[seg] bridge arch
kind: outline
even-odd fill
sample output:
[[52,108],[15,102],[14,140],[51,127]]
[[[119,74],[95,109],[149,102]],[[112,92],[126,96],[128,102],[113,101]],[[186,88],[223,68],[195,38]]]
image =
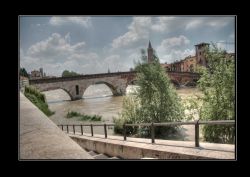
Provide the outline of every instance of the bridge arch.
[[174,86],[176,87],[180,87],[180,83],[176,80],[172,79],[171,81]]
[[86,86],[83,90],[82,92],[82,96],[83,96],[86,90],[92,85],[103,84],[107,86],[110,90],[114,96],[120,95],[120,91],[118,86],[116,86],[113,84],[107,81],[95,81],[97,82],[93,82],[87,85]]
[[68,94],[71,100],[75,99],[74,98],[73,96],[68,89],[67,89],[63,87],[58,86],[54,87],[48,87],[43,89],[39,88],[37,89],[41,91],[41,92],[55,90],[60,89],[66,92],[67,94],[67,96]]
[[136,84],[138,80],[135,79],[133,80],[128,81],[127,85],[136,85]]
[[193,87],[197,86],[197,80],[196,79],[192,79],[194,80],[187,81],[184,85],[188,87]]

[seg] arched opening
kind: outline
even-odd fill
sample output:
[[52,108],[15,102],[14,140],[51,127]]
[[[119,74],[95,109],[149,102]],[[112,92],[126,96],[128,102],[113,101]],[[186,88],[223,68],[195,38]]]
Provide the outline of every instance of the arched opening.
[[136,89],[140,88],[139,87],[137,83],[139,81],[135,80],[132,80],[128,82],[126,89],[126,94],[131,94],[135,92],[136,90]]
[[42,93],[44,93],[46,97],[47,103],[50,104],[57,103],[65,101],[69,101],[72,100],[71,96],[68,92],[67,90],[59,88],[55,88],[53,89],[47,89],[47,91],[43,91]]
[[77,85],[75,86],[76,90],[76,95],[79,95],[79,86]]
[[115,92],[115,87],[112,85],[106,82],[100,81],[98,82],[97,82],[93,84],[88,87],[87,88],[84,92],[83,94],[83,98],[87,98],[104,97],[113,96]]
[[189,71],[192,72],[194,72],[194,67],[192,63],[189,67]]
[[137,85],[138,80],[137,82],[137,80],[132,80],[128,82],[128,85]]
[[179,82],[175,80],[171,80],[172,84],[177,88],[181,87],[180,86],[180,83]]

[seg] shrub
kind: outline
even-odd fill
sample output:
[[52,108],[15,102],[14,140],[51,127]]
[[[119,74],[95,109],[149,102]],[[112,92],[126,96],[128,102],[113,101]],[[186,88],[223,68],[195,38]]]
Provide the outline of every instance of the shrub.
[[34,104],[46,115],[49,116],[53,115],[56,112],[51,111],[49,108],[47,102],[46,104],[46,99],[45,95],[41,93],[35,88],[31,86],[25,86],[25,90],[24,95]]
[[103,116],[97,115],[87,115],[83,114],[73,111],[69,111],[66,116],[66,118],[79,117],[79,120],[86,121],[88,120],[93,121],[101,121],[102,117]]
[[67,113],[66,118],[78,117],[82,115],[81,114],[77,112],[71,111]]

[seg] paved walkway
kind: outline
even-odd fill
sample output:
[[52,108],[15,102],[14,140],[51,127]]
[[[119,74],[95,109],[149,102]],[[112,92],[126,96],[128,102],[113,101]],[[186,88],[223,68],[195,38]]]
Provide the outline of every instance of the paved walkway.
[[27,159],[92,159],[94,158],[84,150],[67,135],[63,132],[44,114],[35,106],[20,92],[20,108],[19,131],[19,144],[20,148],[19,157],[20,160]]
[[137,138],[127,137],[127,141],[124,141],[122,136],[114,136],[108,135],[108,139],[105,139],[104,135],[94,134],[94,137],[91,136],[91,134],[85,133],[82,135],[78,132],[76,132],[74,136],[73,132],[69,132],[69,136],[71,137],[75,137],[87,139],[91,141],[96,141],[109,143],[114,144],[119,144],[124,146],[139,147],[137,148],[148,149],[153,149],[165,152],[170,152],[179,154],[183,154],[204,157],[204,158],[219,159],[235,159],[235,145],[230,144],[226,144],[208,143],[200,142],[200,147],[196,148],[195,146],[195,142],[193,141],[181,141],[165,140],[155,139],[155,143],[153,144],[151,143],[151,139],[141,138]]

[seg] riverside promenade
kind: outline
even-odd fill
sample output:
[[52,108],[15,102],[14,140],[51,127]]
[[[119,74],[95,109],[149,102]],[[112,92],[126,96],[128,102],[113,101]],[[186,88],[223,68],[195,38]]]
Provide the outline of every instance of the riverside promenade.
[[19,160],[38,159],[92,159],[94,158],[90,155],[75,142],[67,135],[63,132],[42,112],[34,105],[20,92],[20,106],[19,129]]

